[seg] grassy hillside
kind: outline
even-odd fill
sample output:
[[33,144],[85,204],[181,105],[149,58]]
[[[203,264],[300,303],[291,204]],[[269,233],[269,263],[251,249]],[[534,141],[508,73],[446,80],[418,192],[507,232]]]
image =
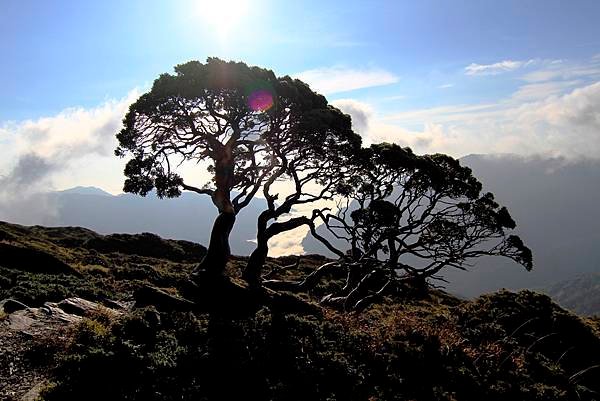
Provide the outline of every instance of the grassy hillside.
[[[128,310],[119,316],[97,311],[70,328],[64,339],[49,338],[31,345],[27,363],[47,367],[47,379],[42,397],[47,400],[223,400],[236,399],[277,400],[600,400],[600,326],[597,320],[579,317],[559,307],[544,295],[529,291],[493,293],[465,302],[438,290],[425,294],[407,294],[386,300],[360,314],[349,314],[330,309],[316,308],[297,313],[260,305],[246,313],[230,314],[162,310],[152,305]],[[75,295],[110,306],[115,300],[131,304],[136,290],[152,285],[173,296],[185,291],[188,274],[202,256],[205,248],[189,242],[167,240],[148,234],[103,236],[81,228],[24,227],[1,222],[0,235],[0,299],[12,298],[33,306]],[[321,256],[303,256],[297,267],[292,267],[295,257],[270,259],[266,270],[275,278],[298,278],[326,261]],[[333,274],[312,292],[298,295],[303,301],[316,304],[329,287],[341,285],[343,277]],[[244,258],[234,258],[227,269],[235,283]]]

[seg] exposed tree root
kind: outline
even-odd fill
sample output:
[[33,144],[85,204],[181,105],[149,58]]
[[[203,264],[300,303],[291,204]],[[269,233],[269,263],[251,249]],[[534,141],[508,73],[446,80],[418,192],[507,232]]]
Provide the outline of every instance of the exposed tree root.
[[344,286],[340,291],[326,295],[320,300],[320,304],[347,311],[361,311],[374,303],[378,302],[388,295],[396,295],[407,294],[419,296],[427,293],[428,284],[424,277],[415,277],[411,276],[399,277],[394,274],[390,275],[389,269],[385,269],[381,267],[358,263],[348,264],[341,261],[332,261],[324,264],[312,272],[301,281],[265,280],[262,284],[271,290],[293,292],[309,292],[317,286],[326,275],[341,269],[341,274],[346,273],[346,281]]

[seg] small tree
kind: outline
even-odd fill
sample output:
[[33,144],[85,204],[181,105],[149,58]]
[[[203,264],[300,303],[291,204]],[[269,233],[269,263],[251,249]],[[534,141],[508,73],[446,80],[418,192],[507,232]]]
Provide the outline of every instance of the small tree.
[[[186,190],[210,196],[219,213],[212,230],[207,254],[199,268],[214,275],[221,275],[230,255],[229,236],[237,213],[248,204],[265,183],[276,179],[283,168],[287,174],[290,170],[280,162],[287,154],[303,154],[311,142],[323,144],[322,140],[331,136],[332,131],[343,124],[338,123],[339,119],[348,120],[342,113],[328,105],[326,99],[310,90],[306,84],[286,76],[277,78],[272,71],[209,57],[205,64],[195,61],[176,66],[174,75],[164,73],[154,83],[152,89],[132,104],[124,120],[124,127],[117,135],[119,145],[115,152],[119,156],[132,155],[125,168],[124,191],[144,195],[154,189],[159,197],[176,197]],[[177,168],[186,162],[209,163],[208,171],[213,179],[204,185],[194,186],[177,172]],[[309,151],[305,157],[313,157]]]
[[[446,155],[439,154],[422,156],[414,155],[410,149],[383,143],[362,150],[357,158],[360,171],[353,179],[338,188],[341,197],[336,213],[321,213],[320,217],[328,234],[316,236],[341,258],[337,263],[344,265],[347,271],[346,284],[340,293],[330,295],[326,301],[343,304],[348,309],[358,308],[406,279],[424,285],[427,278],[440,278],[437,273],[448,267],[466,269],[470,260],[483,256],[505,256],[521,264],[529,271],[532,267],[532,253],[517,236],[507,235],[506,231],[514,228],[515,224],[507,210],[496,203],[491,193],[480,194],[482,187],[469,168],[460,165],[458,161]],[[300,285],[305,287],[310,283],[315,283],[324,270],[317,270]],[[327,264],[328,269],[336,264]]]

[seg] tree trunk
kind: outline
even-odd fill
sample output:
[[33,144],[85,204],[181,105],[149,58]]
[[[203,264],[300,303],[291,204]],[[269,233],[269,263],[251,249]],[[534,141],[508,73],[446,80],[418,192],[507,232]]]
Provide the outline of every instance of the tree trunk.
[[227,263],[231,255],[229,240],[230,233],[233,227],[236,218],[234,213],[221,212],[216,219],[213,225],[208,249],[207,253],[199,265],[194,272],[196,275],[203,274],[207,274],[214,277],[223,275]]
[[261,282],[261,272],[268,255],[268,246],[267,223],[271,215],[271,211],[265,211],[258,217],[257,228],[257,246],[251,254],[247,264],[241,277],[252,287],[259,287]]
[[268,249],[267,242],[266,240],[262,242],[259,242],[256,248],[252,253],[249,258],[248,262],[244,271],[242,277],[250,286],[255,287],[260,286],[261,279],[260,278],[261,272],[265,262],[268,254]]
[[274,216],[269,212],[264,212],[259,216],[257,236],[257,247],[253,252],[243,273],[244,280],[251,286],[259,287],[261,283],[261,272],[268,255],[268,240],[273,237],[283,232],[291,230],[306,224],[312,223],[308,218],[303,216],[293,218],[284,222],[280,222],[274,223],[267,227],[267,221]]
[[229,240],[230,234],[236,220],[236,216],[234,208],[230,198],[230,190],[233,186],[234,170],[234,165],[231,151],[226,148],[224,148],[215,164],[215,181],[216,189],[212,197],[212,201],[219,210],[219,214],[213,225],[207,253],[193,273],[196,279],[201,275],[207,275],[211,277],[223,276],[226,265],[231,255]]

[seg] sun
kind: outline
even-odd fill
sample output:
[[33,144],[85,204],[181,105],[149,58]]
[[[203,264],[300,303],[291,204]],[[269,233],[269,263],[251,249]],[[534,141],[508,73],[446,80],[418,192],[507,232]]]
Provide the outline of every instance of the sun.
[[196,4],[196,12],[201,18],[204,23],[211,26],[215,33],[222,39],[226,39],[238,25],[248,10],[248,0],[198,0]]

